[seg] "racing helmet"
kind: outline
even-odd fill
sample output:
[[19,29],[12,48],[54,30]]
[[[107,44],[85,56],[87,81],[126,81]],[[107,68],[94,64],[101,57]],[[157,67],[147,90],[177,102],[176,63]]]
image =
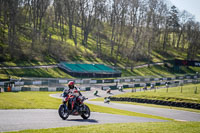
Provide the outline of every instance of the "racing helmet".
[[73,89],[74,87],[74,81],[70,81],[68,84],[69,89]]

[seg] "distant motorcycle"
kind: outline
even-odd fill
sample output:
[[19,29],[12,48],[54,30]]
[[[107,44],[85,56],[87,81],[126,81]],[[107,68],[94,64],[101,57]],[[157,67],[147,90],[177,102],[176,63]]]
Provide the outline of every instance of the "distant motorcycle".
[[109,89],[105,92],[108,94],[111,94],[111,89]]
[[[58,111],[60,117],[64,120],[66,120],[69,116],[70,115],[74,115],[76,116],[80,115],[83,119],[88,119],[90,116],[90,110],[88,106],[83,103],[87,98],[83,97],[85,96],[77,97],[77,96],[75,92],[74,94],[70,94],[66,97],[64,97],[62,103],[59,108]],[[74,103],[74,107],[72,107],[72,104],[73,100],[76,96],[76,102]]]
[[108,103],[109,105],[110,101],[110,97],[105,97],[104,99],[104,103]]
[[94,96],[97,96],[98,95],[98,91],[97,89],[94,93]]

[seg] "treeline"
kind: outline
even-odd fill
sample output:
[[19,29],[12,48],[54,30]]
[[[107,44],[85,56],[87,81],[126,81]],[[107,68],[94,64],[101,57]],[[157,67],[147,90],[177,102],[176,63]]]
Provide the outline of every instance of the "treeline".
[[[187,59],[190,60],[195,59],[200,50],[200,23],[195,21],[194,17],[186,11],[180,12],[175,6],[171,5],[164,0],[0,0],[0,44],[1,59],[7,60],[8,58],[23,59],[25,58],[30,59],[34,58],[40,53],[43,55],[50,55],[58,59],[62,60],[65,52],[71,53],[67,49],[67,47],[62,47],[58,42],[55,46],[55,39],[51,37],[55,34],[59,36],[62,44],[67,45],[66,40],[69,39],[73,40],[76,47],[83,46],[88,49],[88,40],[91,34],[93,40],[95,40],[94,46],[96,55],[103,60],[105,55],[111,58],[116,65],[121,60],[125,60],[127,64],[133,66],[136,61],[145,60],[150,63],[152,55],[152,51],[156,50],[162,53],[167,53],[168,48],[181,49],[187,53]],[[104,52],[103,47],[106,47],[109,52]]]

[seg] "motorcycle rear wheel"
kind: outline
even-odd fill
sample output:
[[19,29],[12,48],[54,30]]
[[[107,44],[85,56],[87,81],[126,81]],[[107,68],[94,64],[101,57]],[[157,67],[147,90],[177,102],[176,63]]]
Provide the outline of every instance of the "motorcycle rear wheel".
[[83,119],[88,119],[90,116],[90,110],[88,106],[87,105],[83,105],[85,106],[84,109],[84,110],[81,116]]
[[66,110],[64,105],[62,104],[61,104],[58,110],[59,116],[64,120],[66,120],[68,118],[69,114],[67,110]]

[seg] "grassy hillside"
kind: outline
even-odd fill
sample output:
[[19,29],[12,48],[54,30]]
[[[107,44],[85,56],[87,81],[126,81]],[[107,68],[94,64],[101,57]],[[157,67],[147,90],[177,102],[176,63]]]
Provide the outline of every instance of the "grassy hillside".
[[[0,79],[16,78],[25,77],[35,77],[54,78],[75,78],[59,69],[59,68],[39,68],[35,69],[0,69]],[[196,72],[199,72],[200,74],[200,68],[191,67],[187,68],[183,67],[180,69],[180,72],[173,72],[173,69],[170,69],[163,66],[153,66],[149,68],[147,67],[141,68],[137,68],[133,70],[133,72],[129,69],[121,69],[122,73],[122,77],[137,76],[156,77],[169,77],[178,76],[186,74],[196,74]]]
[[[82,45],[83,31],[80,26],[73,26],[73,30],[74,32],[76,28],[77,34],[77,44],[75,44],[73,39],[68,38],[69,32],[68,25],[64,25],[63,28],[64,32],[62,38],[61,36],[59,24],[58,25],[54,24],[54,28],[50,27],[41,30],[42,34],[40,38],[36,38],[34,45],[32,47],[32,40],[30,35],[31,33],[31,26],[27,24],[23,25],[24,31],[17,34],[19,38],[17,45],[20,48],[16,51],[12,51],[17,55],[12,58],[10,54],[11,52],[5,52],[5,50],[8,50],[8,45],[6,41],[0,41],[0,48],[4,50],[0,55],[0,66],[9,65],[7,66],[23,65],[53,64],[62,60],[68,61],[93,62],[100,63],[104,63],[112,65],[116,62],[118,67],[130,66],[130,64],[126,64],[127,60],[128,60],[126,56],[121,56],[127,51],[122,51],[125,47],[125,43],[120,44],[119,51],[116,42],[114,45],[113,54],[111,55],[111,29],[110,25],[104,23],[102,31],[100,34],[101,54],[99,54],[96,41],[96,31],[91,32],[88,37],[87,46]],[[163,60],[180,59],[187,59],[187,53],[186,49],[177,49],[172,46],[168,46],[164,52],[161,48],[162,47],[160,43],[157,47],[152,47],[151,62],[162,62]],[[141,64],[147,63],[147,57],[139,59],[139,57],[133,61],[135,66]],[[4,40],[8,39],[8,32],[6,28],[4,31],[4,39],[0,35],[0,39]],[[134,43],[130,38],[129,40],[129,44],[128,48],[132,49],[131,48]],[[46,29],[48,31],[48,35],[43,35]],[[200,60],[200,54],[195,57]],[[148,50],[144,51],[144,55],[148,52],[146,51]],[[124,35],[121,39],[125,39]],[[76,34],[73,32],[73,36]]]
[[122,69],[122,76],[126,77],[129,76],[147,76],[160,77],[175,76],[187,74],[196,74],[196,72],[200,72],[200,68],[194,67],[180,67],[180,70],[175,72],[173,68],[166,67],[163,65],[157,65],[155,66],[151,66],[149,69],[148,67],[138,68],[134,69],[133,72],[129,69],[125,70],[126,69]]
[[52,78],[71,78],[69,79],[73,78],[73,77],[59,69],[60,68],[37,68],[35,69],[5,69],[1,70],[0,68],[0,79],[16,78],[25,77],[35,77]]
[[[48,31],[50,32],[51,36],[51,42],[36,41],[32,50],[31,45],[31,37],[28,35],[31,27],[25,25],[26,32],[18,34],[20,43],[18,45],[22,48],[18,51],[20,56],[21,57],[12,58],[8,53],[0,56],[1,60],[3,58],[2,62],[0,62],[0,66],[23,66],[46,65],[56,64],[62,61],[76,62],[93,63],[103,63],[112,66],[117,62],[117,66],[122,72],[122,76],[152,76],[161,77],[165,76],[185,74],[190,73],[195,74],[198,70],[200,73],[200,69],[191,67],[187,68],[182,67],[179,72],[174,72],[172,68],[167,68],[163,66],[155,66],[148,68],[137,68],[132,71],[129,69],[123,69],[127,66],[131,65],[126,63],[128,57],[122,57],[122,54],[119,54],[117,59],[117,45],[114,46],[114,51],[112,55],[110,53],[110,48],[111,28],[108,24],[104,24],[104,28],[102,32],[100,37],[101,41],[101,56],[97,55],[96,36],[94,31],[89,34],[87,47],[82,45],[82,31],[80,27],[73,26],[73,30],[77,29],[77,44],[74,43],[74,40],[68,38],[69,31],[67,25],[64,26],[63,40],[60,35],[59,27],[54,27],[56,28],[49,27]],[[69,78],[73,78],[67,74],[58,69],[50,68],[48,69],[35,69],[7,70],[0,70],[0,78],[2,79],[12,77],[50,77]],[[169,46],[165,52],[156,48],[152,49],[151,62],[163,62],[163,60],[180,59],[186,59],[187,54],[185,49],[176,49],[170,46]],[[148,63],[147,59],[134,61],[134,66]],[[5,50],[7,49],[7,45],[1,42],[0,43],[0,47]],[[6,30],[5,35],[6,37],[8,33]],[[200,59],[200,55],[196,56]],[[50,53],[47,52],[48,49]],[[75,36],[75,33],[72,34]]]

